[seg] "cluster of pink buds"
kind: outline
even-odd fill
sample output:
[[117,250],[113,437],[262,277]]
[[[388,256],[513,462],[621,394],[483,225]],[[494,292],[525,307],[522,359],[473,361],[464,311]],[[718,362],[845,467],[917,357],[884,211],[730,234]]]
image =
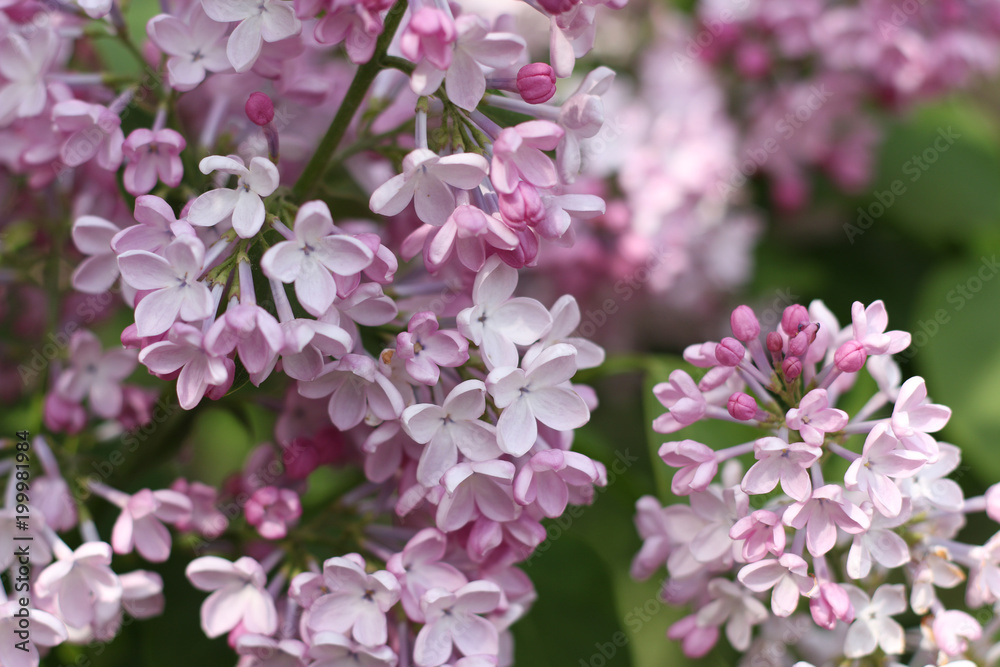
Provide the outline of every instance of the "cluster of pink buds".
[[[985,497],[965,498],[960,486],[948,477],[960,464],[960,449],[933,437],[952,416],[949,408],[930,402],[923,378],[902,379],[892,355],[910,345],[910,334],[887,330],[888,318],[883,303],[853,304],[851,325],[841,328],[833,314],[819,301],[786,308],[775,331],[763,332],[753,311],[745,305],[734,309],[731,319],[732,337],[688,347],[684,358],[705,371],[698,382],[681,369],[653,390],[668,412],[652,422],[655,432],[673,433],[703,419],[718,419],[747,424],[763,434],[745,443],[718,449],[690,439],[663,443],[659,453],[664,462],[675,469],[671,490],[691,503],[663,506],[649,495],[638,501],[636,523],[645,545],[633,561],[633,576],[645,579],[666,563],[662,596],[671,604],[690,604],[694,612],[671,626],[668,637],[681,641],[687,656],[703,656],[717,643],[721,630],[750,663],[773,664],[775,644],[784,646],[780,664],[839,664],[843,661],[904,661],[913,665],[977,664],[996,655],[992,640],[999,623],[975,612],[999,600],[997,536],[981,546],[955,540],[969,512],[983,512],[1000,521],[994,488]],[[835,407],[844,395],[862,391],[862,369],[874,381],[875,393],[852,414]],[[955,608],[955,595],[938,593],[966,582],[966,609]],[[903,625],[920,622],[908,632]]]

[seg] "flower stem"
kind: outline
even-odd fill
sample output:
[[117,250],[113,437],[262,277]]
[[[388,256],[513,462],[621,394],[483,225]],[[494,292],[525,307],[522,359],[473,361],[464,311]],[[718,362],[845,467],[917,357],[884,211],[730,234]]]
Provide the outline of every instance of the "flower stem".
[[379,35],[374,54],[370,60],[359,67],[342,103],[315,152],[294,186],[293,191],[297,198],[303,199],[310,193],[325,171],[331,158],[341,141],[377,74],[383,69],[385,54],[401,21],[407,5],[406,0],[397,0],[386,16],[383,33]]

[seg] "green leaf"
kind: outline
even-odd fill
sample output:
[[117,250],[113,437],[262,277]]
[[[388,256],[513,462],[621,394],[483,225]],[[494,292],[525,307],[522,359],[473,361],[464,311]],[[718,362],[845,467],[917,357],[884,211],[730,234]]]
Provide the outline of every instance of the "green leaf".
[[610,573],[606,564],[586,543],[571,535],[552,542],[551,549],[530,567],[530,575],[538,593],[538,598],[527,615],[513,626],[515,641],[515,665],[556,665],[570,667],[599,664],[609,667],[628,667],[632,665],[629,639],[623,628],[620,615],[616,613]]
[[996,130],[986,116],[970,104],[957,105],[946,103],[920,110],[910,121],[893,127],[884,145],[877,181],[867,198],[859,203],[863,213],[856,208],[851,217],[859,227],[875,225],[883,215],[897,227],[920,238],[929,245],[947,241],[969,241],[988,231],[1000,216],[1000,157],[996,149],[997,141]]
[[913,335],[913,345],[900,356],[912,358],[918,369],[926,374],[928,393],[932,401],[949,406],[954,411],[949,424],[938,439],[951,439],[963,449],[963,456],[973,467],[973,472],[983,483],[1000,479],[1000,460],[995,453],[1000,438],[1000,412],[997,408],[997,400],[1000,395],[1000,339],[997,334],[997,314],[1000,310],[1000,266],[995,255],[989,254],[938,270],[929,278],[922,291],[915,320],[909,328]]

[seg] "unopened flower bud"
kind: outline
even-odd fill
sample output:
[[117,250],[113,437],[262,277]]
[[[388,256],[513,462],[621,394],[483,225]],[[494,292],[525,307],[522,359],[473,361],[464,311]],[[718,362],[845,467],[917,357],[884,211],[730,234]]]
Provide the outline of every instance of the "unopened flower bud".
[[807,351],[811,341],[810,341],[809,336],[804,330],[790,338],[788,346],[788,354],[792,356],[802,356]]
[[740,305],[731,313],[731,327],[735,338],[743,342],[748,342],[757,338],[760,332],[760,324],[753,310],[748,306],[744,305]]
[[740,363],[745,355],[745,349],[741,343],[732,337],[727,337],[722,339],[716,348],[715,354],[716,358],[721,365],[729,367],[735,367]]
[[836,366],[840,371],[850,373],[859,371],[864,365],[867,358],[867,354],[862,343],[856,340],[850,340],[841,345],[834,354],[834,362]]
[[729,414],[734,418],[742,421],[746,421],[754,418],[758,411],[758,405],[755,399],[751,396],[742,392],[735,392],[729,397],[727,406]]
[[523,99],[530,104],[541,104],[552,98],[556,90],[556,78],[554,70],[549,64],[539,62],[526,65],[519,70],[516,80],[517,89]]
[[800,332],[800,324],[809,324],[809,315],[807,309],[798,303],[787,307],[784,311],[782,317],[781,326],[786,335],[793,336]]
[[769,332],[766,337],[766,347],[772,354],[776,354],[782,352],[783,346],[783,340],[781,336],[778,332]]
[[523,229],[524,225],[535,226],[545,219],[545,208],[536,188],[530,184],[522,181],[517,185],[512,193],[508,194],[499,193],[499,209],[505,220],[512,228]]
[[245,109],[246,114],[250,121],[259,126],[265,126],[272,122],[275,114],[273,102],[267,94],[258,91],[251,94],[246,102]]
[[785,359],[782,363],[782,370],[783,374],[788,381],[793,381],[801,375],[802,371],[802,361],[797,357],[792,356]]
[[539,0],[539,4],[549,13],[555,15],[561,14],[571,10],[575,6],[580,3],[580,0]]

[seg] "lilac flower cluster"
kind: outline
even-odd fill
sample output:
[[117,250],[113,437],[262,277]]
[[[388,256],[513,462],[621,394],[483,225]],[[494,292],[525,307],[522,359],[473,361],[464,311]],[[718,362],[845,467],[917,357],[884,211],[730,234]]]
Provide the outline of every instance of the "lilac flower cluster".
[[[602,198],[569,190],[581,164],[580,142],[603,127],[602,97],[614,77],[607,67],[589,72],[570,95],[554,103],[556,79],[572,75],[576,58],[592,48],[598,8],[625,3],[601,0],[528,3],[549,25],[551,63],[529,61],[526,43],[509,19],[487,20],[453,2],[177,0],[148,21],[146,43],[134,43],[118,2],[99,0],[47,7],[19,0],[0,5],[0,168],[27,181],[18,217],[72,202],[57,216],[82,258],[69,280],[81,294],[120,294],[86,323],[126,306],[134,321],[120,332],[124,349],[104,349],[97,335],[70,316],[65,354],[53,354],[48,368],[21,372],[45,387],[44,424],[51,433],[71,436],[72,447],[52,449],[37,439],[50,492],[32,514],[40,524],[31,597],[38,646],[110,640],[126,612],[141,618],[163,608],[162,582],[153,572],[115,573],[112,554],[132,554],[158,564],[174,552],[175,532],[198,549],[186,572],[192,585],[209,593],[200,614],[207,637],[227,636],[243,667],[367,664],[474,667],[512,663],[510,625],[526,613],[535,596],[531,581],[517,568],[546,537],[543,519],[561,516],[568,504],[588,504],[607,479],[603,464],[571,449],[574,430],[587,422],[597,402],[592,389],[571,383],[577,370],[602,364],[603,349],[573,334],[581,315],[573,296],[562,296],[550,307],[517,293],[520,268],[535,266],[543,245],[573,243],[573,221],[604,213]],[[100,443],[151,422],[159,391],[123,385],[138,364],[175,387],[179,408],[189,411],[232,394],[257,407],[284,393],[273,443],[261,443],[221,489],[181,477],[166,489],[122,490],[79,469]],[[70,56],[71,48],[89,43],[85,16],[93,19],[148,71],[142,82]],[[363,468],[363,479],[320,510],[303,506],[311,474],[320,466]],[[98,498],[119,513],[110,535],[102,540],[90,513]],[[35,667],[39,655],[1,654],[4,666]],[[16,530],[9,496],[0,532],[6,544]],[[66,233],[49,239],[58,254]],[[332,57],[343,44],[348,62]]]
[[[668,411],[653,421],[654,431],[671,434],[705,418],[743,423],[765,433],[757,439],[718,450],[691,439],[663,443],[658,455],[675,471],[670,490],[691,502],[663,507],[650,495],[638,500],[636,524],[645,544],[632,565],[633,576],[646,579],[666,563],[663,597],[672,604],[691,604],[694,612],[673,625],[668,634],[691,656],[703,656],[716,644],[721,630],[749,664],[772,661],[775,642],[788,645],[787,662],[793,654],[816,665],[881,657],[917,665],[961,664],[962,659],[978,661],[994,655],[995,620],[984,627],[980,618],[950,606],[938,593],[966,581],[966,602],[970,611],[997,603],[995,537],[982,546],[956,541],[967,513],[984,511],[998,521],[997,486],[983,497],[965,498],[961,487],[948,476],[960,466],[960,449],[932,436],[947,424],[952,410],[930,402],[923,378],[903,379],[891,356],[910,345],[910,334],[887,330],[888,318],[883,302],[853,304],[851,324],[843,328],[822,302],[787,307],[776,330],[763,335],[757,317],[747,305],[736,308],[730,317],[733,336],[687,348],[684,358],[706,371],[697,383],[686,371],[677,370],[653,392]],[[860,379],[865,368],[877,390],[853,416],[834,406]],[[920,618],[920,632],[907,632],[902,624]],[[813,623],[800,624],[805,600]],[[754,463],[745,471],[741,459],[753,455]]]

